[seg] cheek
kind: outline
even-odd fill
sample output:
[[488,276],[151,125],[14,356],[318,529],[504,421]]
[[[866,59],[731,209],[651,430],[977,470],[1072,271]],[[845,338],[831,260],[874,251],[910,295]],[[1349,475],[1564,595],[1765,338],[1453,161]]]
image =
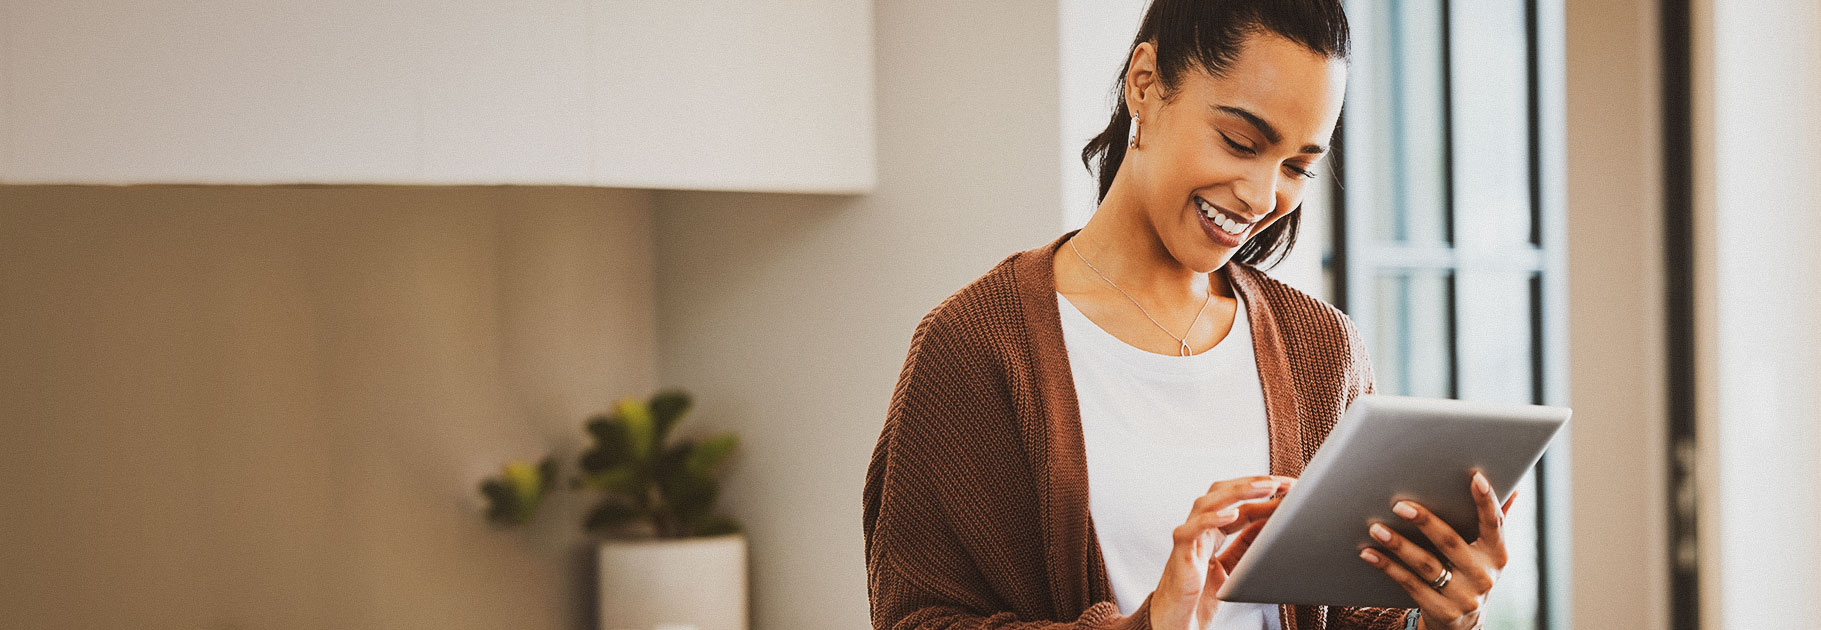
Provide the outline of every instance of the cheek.
[[1273,220],[1281,219],[1285,215],[1297,209],[1300,200],[1295,198],[1287,198],[1280,196],[1277,201],[1276,211],[1273,212]]
[[1307,181],[1303,181],[1286,186],[1280,186],[1276,196],[1276,210],[1274,214],[1280,216],[1294,210],[1304,201]]
[[1277,210],[1267,217],[1267,218],[1262,224],[1263,228],[1269,228],[1279,221],[1283,219],[1292,212],[1299,211],[1296,204],[1300,203],[1300,196],[1288,198],[1281,194],[1278,199],[1279,206]]

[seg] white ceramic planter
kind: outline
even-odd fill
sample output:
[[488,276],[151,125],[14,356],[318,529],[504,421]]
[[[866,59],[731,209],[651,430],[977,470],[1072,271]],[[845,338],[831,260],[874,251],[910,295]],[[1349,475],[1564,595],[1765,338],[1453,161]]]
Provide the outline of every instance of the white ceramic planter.
[[665,540],[611,541],[600,543],[598,575],[601,630],[653,630],[662,626],[692,626],[697,630],[748,630],[747,543],[742,533],[720,536]]

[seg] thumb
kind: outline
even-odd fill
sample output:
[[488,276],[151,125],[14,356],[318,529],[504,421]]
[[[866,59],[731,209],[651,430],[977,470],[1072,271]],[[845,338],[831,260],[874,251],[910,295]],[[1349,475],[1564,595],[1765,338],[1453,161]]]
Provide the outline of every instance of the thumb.
[[1212,610],[1212,605],[1218,601],[1216,595],[1229,577],[1227,567],[1220,557],[1216,556],[1210,560],[1202,593],[1201,601],[1208,606],[1207,610]]
[[1229,576],[1222,562],[1215,558],[1210,561],[1204,588],[1197,602],[1195,615],[1198,627],[1207,627],[1221,605],[1221,601],[1218,597],[1219,592]]

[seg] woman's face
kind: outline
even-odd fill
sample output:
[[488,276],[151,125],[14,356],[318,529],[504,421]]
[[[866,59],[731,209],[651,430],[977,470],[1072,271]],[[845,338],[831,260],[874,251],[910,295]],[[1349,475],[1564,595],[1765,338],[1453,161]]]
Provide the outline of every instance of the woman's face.
[[1222,77],[1191,67],[1165,102],[1155,71],[1154,48],[1141,43],[1127,76],[1126,103],[1140,118],[1139,149],[1129,150],[1118,176],[1134,175],[1139,204],[1171,255],[1186,267],[1204,273],[1224,265],[1243,243],[1299,207],[1312,174],[1321,166],[1341,109],[1346,79],[1346,63],[1325,57],[1278,35],[1252,35]]

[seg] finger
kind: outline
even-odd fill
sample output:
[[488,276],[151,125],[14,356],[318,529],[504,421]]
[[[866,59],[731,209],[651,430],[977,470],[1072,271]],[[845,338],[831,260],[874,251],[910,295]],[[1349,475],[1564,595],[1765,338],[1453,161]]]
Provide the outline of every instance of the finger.
[[1294,478],[1271,475],[1255,475],[1242,477],[1214,482],[1205,493],[1211,494],[1225,487],[1250,485],[1268,481],[1275,482],[1280,485],[1285,482],[1293,480]]
[[1222,527],[1223,531],[1229,534],[1235,533],[1256,523],[1266,521],[1282,503],[1281,499],[1271,498],[1240,504],[1235,508],[1239,513],[1238,519]]
[[1519,492],[1515,490],[1508,497],[1504,503],[1501,512],[1507,514],[1510,510]]
[[1290,477],[1275,477],[1282,481],[1282,485],[1273,498],[1282,498],[1288,494],[1293,488],[1298,478]]
[[1280,482],[1268,476],[1255,476],[1219,482],[1213,485],[1208,492],[1195,500],[1191,510],[1191,519],[1196,513],[1222,511],[1242,501],[1261,499],[1269,497],[1276,492]]
[[1238,520],[1238,508],[1231,508],[1218,512],[1209,512],[1195,515],[1182,525],[1173,530],[1174,548],[1175,552],[1191,560],[1212,558],[1228,536],[1221,528]]
[[[1425,507],[1412,501],[1400,501],[1393,506],[1393,513],[1416,526],[1426,539],[1440,551],[1450,564],[1463,567],[1475,564],[1476,558],[1474,551],[1452,527]],[[1428,574],[1436,575],[1440,571]]]
[[1505,512],[1500,510],[1489,481],[1481,472],[1476,471],[1473,475],[1471,485],[1474,501],[1477,508],[1479,525],[1479,537],[1476,544],[1485,545],[1502,545],[1502,529]]
[[1452,618],[1459,615],[1449,614],[1456,609],[1454,602],[1438,591],[1432,588],[1427,580],[1422,579],[1405,566],[1390,560],[1378,550],[1369,548],[1360,551],[1360,558],[1383,572],[1407,592],[1425,613],[1432,611],[1440,613],[1443,618]]
[[1200,594],[1200,601],[1211,609],[1219,606],[1218,592],[1224,585],[1230,575],[1227,565],[1217,558],[1209,561],[1205,569],[1205,575],[1202,590]]
[[1407,567],[1427,584],[1441,574],[1446,565],[1431,552],[1381,523],[1373,523],[1369,529],[1370,535],[1380,544],[1384,551]]
[[1224,550],[1219,553],[1218,558],[1226,570],[1230,572],[1256,539],[1264,525],[1263,521],[1253,523],[1232,537]]

